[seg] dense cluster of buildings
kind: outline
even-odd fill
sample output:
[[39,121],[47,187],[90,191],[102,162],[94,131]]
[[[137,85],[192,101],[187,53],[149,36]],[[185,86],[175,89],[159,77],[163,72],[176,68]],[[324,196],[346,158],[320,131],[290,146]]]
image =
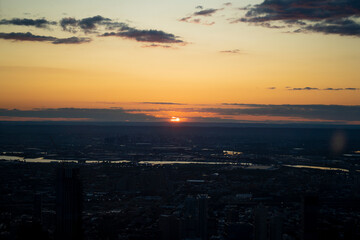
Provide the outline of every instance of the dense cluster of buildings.
[[[315,136],[305,140],[306,134],[298,139],[291,139],[286,131],[280,131],[278,137],[283,140],[271,141],[273,137],[265,134],[263,139],[247,134],[241,137],[239,132],[202,129],[194,131],[181,131],[174,129],[169,132],[155,131],[147,128],[135,129],[135,133],[114,136],[109,132],[90,133],[61,131],[58,137],[48,137],[49,128],[43,135],[10,135],[0,147],[0,239],[85,239],[164,240],[351,240],[360,239],[360,170],[357,142],[340,154],[325,154],[318,149],[324,149],[325,141],[321,141]],[[69,162],[60,160],[74,160]]]
[[230,165],[196,165],[192,164],[154,165],[138,165],[130,163],[112,164],[32,163],[0,161],[0,171],[5,174],[1,175],[0,222],[0,239],[26,239],[26,236],[33,235],[40,239],[176,239],[210,240],[214,239],[231,240],[235,239],[254,240],[267,240],[358,239],[360,222],[359,206],[360,194],[359,173],[283,167],[274,170],[260,169],[247,169]]

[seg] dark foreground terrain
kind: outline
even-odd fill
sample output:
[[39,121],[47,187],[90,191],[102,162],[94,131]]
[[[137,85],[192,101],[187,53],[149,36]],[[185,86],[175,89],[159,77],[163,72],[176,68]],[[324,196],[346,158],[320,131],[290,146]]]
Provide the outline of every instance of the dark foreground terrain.
[[202,239],[252,239],[256,240],[305,239],[360,239],[360,130],[355,128],[307,128],[245,127],[147,126],[69,125],[23,125],[1,123],[0,128],[0,182],[0,239]]

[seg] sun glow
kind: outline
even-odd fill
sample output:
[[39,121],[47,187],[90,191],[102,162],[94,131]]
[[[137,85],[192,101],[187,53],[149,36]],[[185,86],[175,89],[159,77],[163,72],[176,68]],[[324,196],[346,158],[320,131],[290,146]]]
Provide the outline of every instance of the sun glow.
[[180,122],[180,118],[178,117],[173,117],[169,120],[172,122]]

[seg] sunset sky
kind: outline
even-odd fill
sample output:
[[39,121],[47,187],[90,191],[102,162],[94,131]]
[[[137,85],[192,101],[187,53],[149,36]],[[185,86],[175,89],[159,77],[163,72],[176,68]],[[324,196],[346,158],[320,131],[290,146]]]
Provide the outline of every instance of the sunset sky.
[[38,0],[0,0],[0,120],[52,120],[121,121],[139,122],[148,121],[171,121],[172,117],[189,122],[312,122],[360,124],[360,1],[356,0],[253,0],[242,0],[230,2],[215,0],[200,1],[196,0],[64,0],[60,1]]

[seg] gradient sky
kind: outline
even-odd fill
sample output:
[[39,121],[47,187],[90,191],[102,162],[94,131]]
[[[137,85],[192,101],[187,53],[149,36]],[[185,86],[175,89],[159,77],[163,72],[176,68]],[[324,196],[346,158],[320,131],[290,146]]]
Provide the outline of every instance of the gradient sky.
[[0,120],[53,120],[134,121],[167,121],[174,116],[179,117],[184,121],[200,121],[311,122],[360,123],[360,3],[355,0],[308,1],[302,0],[223,1],[215,0],[200,1],[192,0],[131,0],[67,0],[59,1],[37,0],[0,0]]

